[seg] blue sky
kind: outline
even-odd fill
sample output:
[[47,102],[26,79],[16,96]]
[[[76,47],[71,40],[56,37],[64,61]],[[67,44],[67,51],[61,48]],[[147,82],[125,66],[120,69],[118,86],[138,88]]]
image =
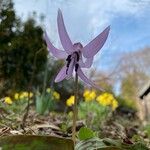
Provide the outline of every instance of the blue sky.
[[57,32],[56,20],[57,18],[57,11],[59,7],[62,10],[66,26],[72,41],[78,42],[79,40],[82,44],[86,44],[102,31],[103,29],[109,25],[111,25],[111,29],[108,40],[101,51],[97,56],[95,61],[94,66],[99,66],[98,68],[108,69],[109,68],[115,66],[115,57],[116,57],[125,52],[129,52],[137,50],[146,47],[150,46],[150,0],[28,0],[24,1],[20,0],[14,0],[15,4],[15,8],[18,16],[21,16],[24,20],[34,11],[36,11],[38,15],[42,13],[46,16],[45,22],[42,23],[49,34],[50,38],[54,43],[57,47],[61,47]]

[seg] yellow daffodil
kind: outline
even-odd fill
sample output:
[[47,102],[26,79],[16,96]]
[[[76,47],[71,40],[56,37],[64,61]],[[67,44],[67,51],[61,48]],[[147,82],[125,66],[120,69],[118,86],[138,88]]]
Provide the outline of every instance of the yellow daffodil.
[[109,106],[113,109],[111,110],[115,110],[118,106],[118,103],[116,99],[114,98],[112,94],[108,93],[104,93],[100,95],[99,95],[96,100],[100,103],[99,104],[103,105],[104,106]]
[[16,100],[20,99],[19,98],[19,93],[15,93],[14,98]]
[[92,90],[89,96],[93,101],[96,97],[96,93],[93,89],[93,92]]
[[53,94],[54,98],[57,100],[61,99],[60,98],[60,94],[58,92],[54,91]]
[[8,104],[12,104],[12,99],[9,97],[5,97],[4,100],[4,102]]
[[21,92],[20,96],[18,97],[21,99],[27,99],[28,97],[31,98],[33,97],[33,93],[31,92],[27,93],[29,92]]
[[88,90],[86,89],[83,94],[84,97],[86,97],[90,94],[90,90]]
[[28,97],[28,92],[22,92],[20,95],[20,99],[23,99]]
[[46,90],[47,93],[50,93],[51,91],[50,87],[49,89],[48,87]]
[[24,99],[24,95],[21,93],[19,97],[20,99]]
[[85,90],[83,94],[83,96],[86,102],[87,100],[87,102],[90,101],[95,100],[96,96],[96,92],[94,90],[90,91],[91,90]]
[[72,96],[71,97],[67,99],[66,104],[66,105],[70,107],[70,106],[74,105],[75,98],[76,97]]
[[113,100],[112,105],[112,110],[115,110],[118,106],[118,102],[115,100]]
[[29,92],[29,97],[32,98],[33,97],[33,93],[31,92]]

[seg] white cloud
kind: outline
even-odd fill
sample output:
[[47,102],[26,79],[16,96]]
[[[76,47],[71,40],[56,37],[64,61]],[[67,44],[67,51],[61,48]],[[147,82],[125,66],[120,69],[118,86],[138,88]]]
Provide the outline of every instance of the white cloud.
[[[19,15],[23,13],[28,14],[29,10],[31,12],[35,10],[40,13],[44,13],[47,18],[45,24],[46,27],[51,39],[57,46],[61,46],[58,35],[57,30],[57,23],[56,25],[57,17],[57,12],[58,8],[62,9],[65,22],[68,31],[71,38],[73,42],[81,41],[84,45],[90,41],[104,29],[108,25],[112,25],[113,21],[119,16],[124,17],[132,17],[135,19],[141,18],[145,15],[150,16],[149,14],[146,14],[146,12],[150,12],[150,0],[58,0],[60,1],[52,0],[47,0],[43,1],[37,0],[28,0],[24,1],[18,0],[13,0],[16,1],[16,8]],[[121,48],[121,44],[127,44],[131,46],[137,40],[138,36],[133,38],[132,33],[128,33],[124,34],[124,38],[121,34],[118,38],[114,32],[110,34],[110,35],[108,40],[103,49],[104,49],[101,54],[96,57],[99,58],[102,56],[108,57],[113,55],[112,53],[116,54]],[[141,40],[145,34],[139,36]],[[127,49],[124,45],[122,49]],[[141,22],[142,25],[146,22]],[[116,30],[121,30],[120,28]],[[113,28],[111,31],[112,32]],[[138,44],[141,42],[137,43]]]
[[[142,16],[143,13],[148,6],[150,9],[150,1],[140,0],[137,1],[133,0],[94,0],[81,0],[79,1],[74,3],[73,12],[77,10],[77,12],[79,8],[83,10],[81,11],[84,13],[86,13],[84,18],[81,19],[86,19],[90,20],[88,22],[89,31],[94,30],[93,34],[94,33],[95,35],[98,29],[99,31],[99,28],[103,28],[105,25],[110,24],[113,19],[118,15],[124,16],[131,15],[134,17],[137,17]],[[80,14],[76,14],[79,16],[80,18]]]
[[[131,15],[134,17],[140,17],[148,6],[150,9],[150,1],[148,0],[60,0],[56,2],[55,0],[47,0],[43,1],[35,0],[28,0],[24,1],[18,0],[14,0],[14,2],[16,2],[15,6],[18,12],[21,14],[23,13],[27,15],[30,11],[31,12],[35,10],[40,13],[44,13],[48,19],[47,21],[48,21],[54,25],[57,25],[53,22],[56,22],[56,15],[58,8],[62,8],[64,16],[66,23],[66,24],[72,35],[73,39],[77,40],[77,39],[81,40],[81,37],[83,37],[83,41],[86,42],[90,39],[84,39],[85,36],[89,38],[94,36],[98,34],[105,26],[111,24],[111,21],[118,15],[126,16],[127,15]],[[85,33],[89,34],[91,35],[85,35]]]

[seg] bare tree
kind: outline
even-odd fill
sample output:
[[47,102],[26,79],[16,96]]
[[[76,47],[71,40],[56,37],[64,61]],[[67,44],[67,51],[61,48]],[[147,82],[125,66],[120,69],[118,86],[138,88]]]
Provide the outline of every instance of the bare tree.
[[150,68],[150,48],[146,48],[144,49],[125,54],[124,55],[120,57],[121,62],[117,71],[116,72],[118,73],[120,82],[121,82],[121,94],[126,97],[135,99],[134,98],[139,94],[137,93],[141,87],[141,86],[145,85],[143,84],[149,80]]

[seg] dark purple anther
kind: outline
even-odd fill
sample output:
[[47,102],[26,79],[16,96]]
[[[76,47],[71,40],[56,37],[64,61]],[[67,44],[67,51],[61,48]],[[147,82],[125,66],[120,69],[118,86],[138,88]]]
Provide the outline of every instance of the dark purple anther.
[[79,67],[79,64],[75,64],[75,71],[76,73]]

